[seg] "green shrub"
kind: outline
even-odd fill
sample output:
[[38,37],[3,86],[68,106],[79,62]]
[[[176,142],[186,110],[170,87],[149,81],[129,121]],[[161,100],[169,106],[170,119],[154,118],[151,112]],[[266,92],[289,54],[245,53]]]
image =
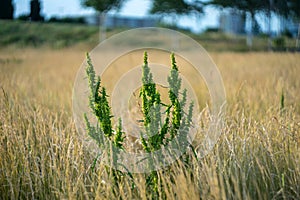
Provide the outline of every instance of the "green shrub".
[[286,45],[286,41],[285,37],[281,36],[282,37],[278,37],[273,40],[273,41],[275,48],[284,48]]

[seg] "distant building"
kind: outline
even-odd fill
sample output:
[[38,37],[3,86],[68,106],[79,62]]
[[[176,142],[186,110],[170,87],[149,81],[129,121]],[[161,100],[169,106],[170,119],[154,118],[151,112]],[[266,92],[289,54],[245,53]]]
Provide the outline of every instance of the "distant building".
[[[159,22],[159,20],[155,18],[151,17],[129,17],[114,15],[107,15],[105,18],[105,26],[108,28],[126,27],[129,28],[148,27],[152,27],[156,26]],[[99,25],[100,19],[99,15],[95,14],[96,15],[90,15],[85,17],[85,21],[87,24],[94,25]]]
[[220,16],[220,26],[219,28],[222,32],[232,34],[244,34],[245,32],[246,18],[245,14],[242,13],[238,11],[231,9],[230,9],[222,12]]
[[157,25],[159,21],[154,18],[148,17],[139,18],[135,17],[128,17],[118,16],[112,15],[114,16],[107,16],[106,19],[105,23],[106,27],[110,28],[121,27],[135,28],[142,27],[153,27]]

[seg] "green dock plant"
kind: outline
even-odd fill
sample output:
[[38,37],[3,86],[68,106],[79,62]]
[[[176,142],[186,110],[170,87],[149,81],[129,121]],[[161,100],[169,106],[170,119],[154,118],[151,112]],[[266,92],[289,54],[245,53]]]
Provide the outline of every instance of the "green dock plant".
[[[143,119],[138,120],[143,123],[144,128],[141,132],[140,140],[144,151],[150,154],[168,145],[171,141],[176,141],[177,145],[185,147],[181,141],[187,141],[189,130],[192,125],[193,109],[194,105],[192,101],[186,110],[187,98],[187,89],[181,90],[182,81],[179,75],[179,71],[173,52],[171,55],[171,67],[169,76],[167,78],[169,86],[168,89],[169,104],[162,102],[161,95],[156,86],[153,80],[153,76],[148,63],[148,54],[144,51],[144,61],[142,67],[142,86],[140,90],[139,96],[141,100],[141,104],[140,108],[142,113]],[[89,106],[93,115],[97,118],[97,122],[96,126],[92,126],[86,114],[84,115],[88,135],[96,142],[99,147],[103,147],[107,141],[119,151],[126,151],[125,142],[125,134],[122,128],[122,121],[120,118],[117,126],[114,130],[111,111],[106,90],[101,84],[101,77],[96,75],[90,56],[87,53],[87,62],[86,73],[88,78],[90,94],[89,95]],[[155,199],[164,196],[163,190],[159,184],[159,172],[153,171],[146,175],[146,188],[151,198]],[[125,174],[108,166],[107,172],[116,186],[124,175],[133,176],[130,172]],[[118,164],[116,155],[109,155],[113,160],[113,164]],[[154,163],[149,159],[149,168],[153,167]],[[109,154],[116,154],[110,150]]]
[[[112,120],[111,109],[109,105],[108,98],[105,87],[101,87],[101,80],[100,76],[96,76],[96,74],[89,54],[87,54],[87,65],[86,72],[88,79],[90,92],[89,99],[89,106],[91,110],[93,115],[97,117],[98,123],[96,127],[91,124],[86,114],[84,116],[85,121],[88,135],[94,140],[95,140],[98,146],[102,147],[107,144],[107,140],[110,145],[118,149],[123,149],[124,133],[122,130],[122,122],[120,118],[116,130],[113,129],[112,124]],[[107,167],[106,170],[114,185],[117,186],[123,175],[125,174],[120,171],[114,169],[110,167]],[[113,151],[108,151],[108,159],[112,158],[110,162],[112,162],[115,167],[117,164],[117,158]]]

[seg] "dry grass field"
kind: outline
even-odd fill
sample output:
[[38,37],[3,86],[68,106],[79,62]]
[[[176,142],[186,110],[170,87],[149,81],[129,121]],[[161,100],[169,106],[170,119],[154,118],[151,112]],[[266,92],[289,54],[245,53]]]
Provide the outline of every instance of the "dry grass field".
[[[165,198],[170,199],[300,199],[300,54],[286,53],[241,53],[219,52],[210,54],[217,65],[222,75],[227,95],[226,124],[219,139],[212,152],[202,159],[192,161],[192,166],[188,169],[180,162],[171,167],[174,173],[166,176],[162,170],[159,174],[159,183],[164,189]],[[0,169],[0,199],[146,199],[145,177],[140,174],[134,174],[133,179],[136,186],[132,190],[128,176],[124,178],[117,189],[112,187],[103,165],[98,164],[95,169],[90,169],[94,158],[79,138],[72,116],[72,89],[76,74],[85,56],[84,48],[75,47],[55,50],[45,48],[5,49],[0,49]]]

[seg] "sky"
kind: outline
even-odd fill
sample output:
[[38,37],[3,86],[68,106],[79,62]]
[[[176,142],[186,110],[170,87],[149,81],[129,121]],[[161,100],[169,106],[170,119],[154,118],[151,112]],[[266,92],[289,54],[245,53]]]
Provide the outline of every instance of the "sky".
[[[81,0],[40,0],[42,7],[41,11],[42,15],[46,17],[46,19],[55,16],[59,17],[66,16],[77,16],[82,15],[91,14],[95,12],[92,8],[85,8],[81,6]],[[215,8],[211,7],[204,8],[205,14],[200,17],[181,17],[178,23],[178,25],[184,28],[188,28],[195,32],[200,32],[204,31],[207,27],[218,27],[219,23],[219,19],[220,11]],[[118,13],[119,15],[126,16],[133,16],[142,17],[147,15],[151,4],[151,0],[127,0],[123,7]],[[14,0],[15,16],[16,17],[23,14],[28,14],[30,11],[30,0]],[[280,23],[276,19],[272,21],[272,28],[275,32]],[[262,18],[257,20],[261,22],[262,29],[266,31],[266,22],[264,22]]]
[[[94,13],[94,10],[90,8],[86,8],[82,7],[79,0],[40,0],[42,7],[41,12],[46,18],[50,18],[52,16],[72,16],[90,14]],[[200,17],[182,17],[179,21],[179,26],[189,28],[195,32],[199,32],[204,30],[208,27],[214,27],[218,26],[219,11],[213,8],[205,8],[206,14]],[[151,0],[127,0],[127,1],[122,8],[118,13],[119,15],[128,16],[136,16],[141,17],[146,16],[150,8]],[[20,15],[30,13],[30,0],[14,0],[15,12],[15,17]]]

